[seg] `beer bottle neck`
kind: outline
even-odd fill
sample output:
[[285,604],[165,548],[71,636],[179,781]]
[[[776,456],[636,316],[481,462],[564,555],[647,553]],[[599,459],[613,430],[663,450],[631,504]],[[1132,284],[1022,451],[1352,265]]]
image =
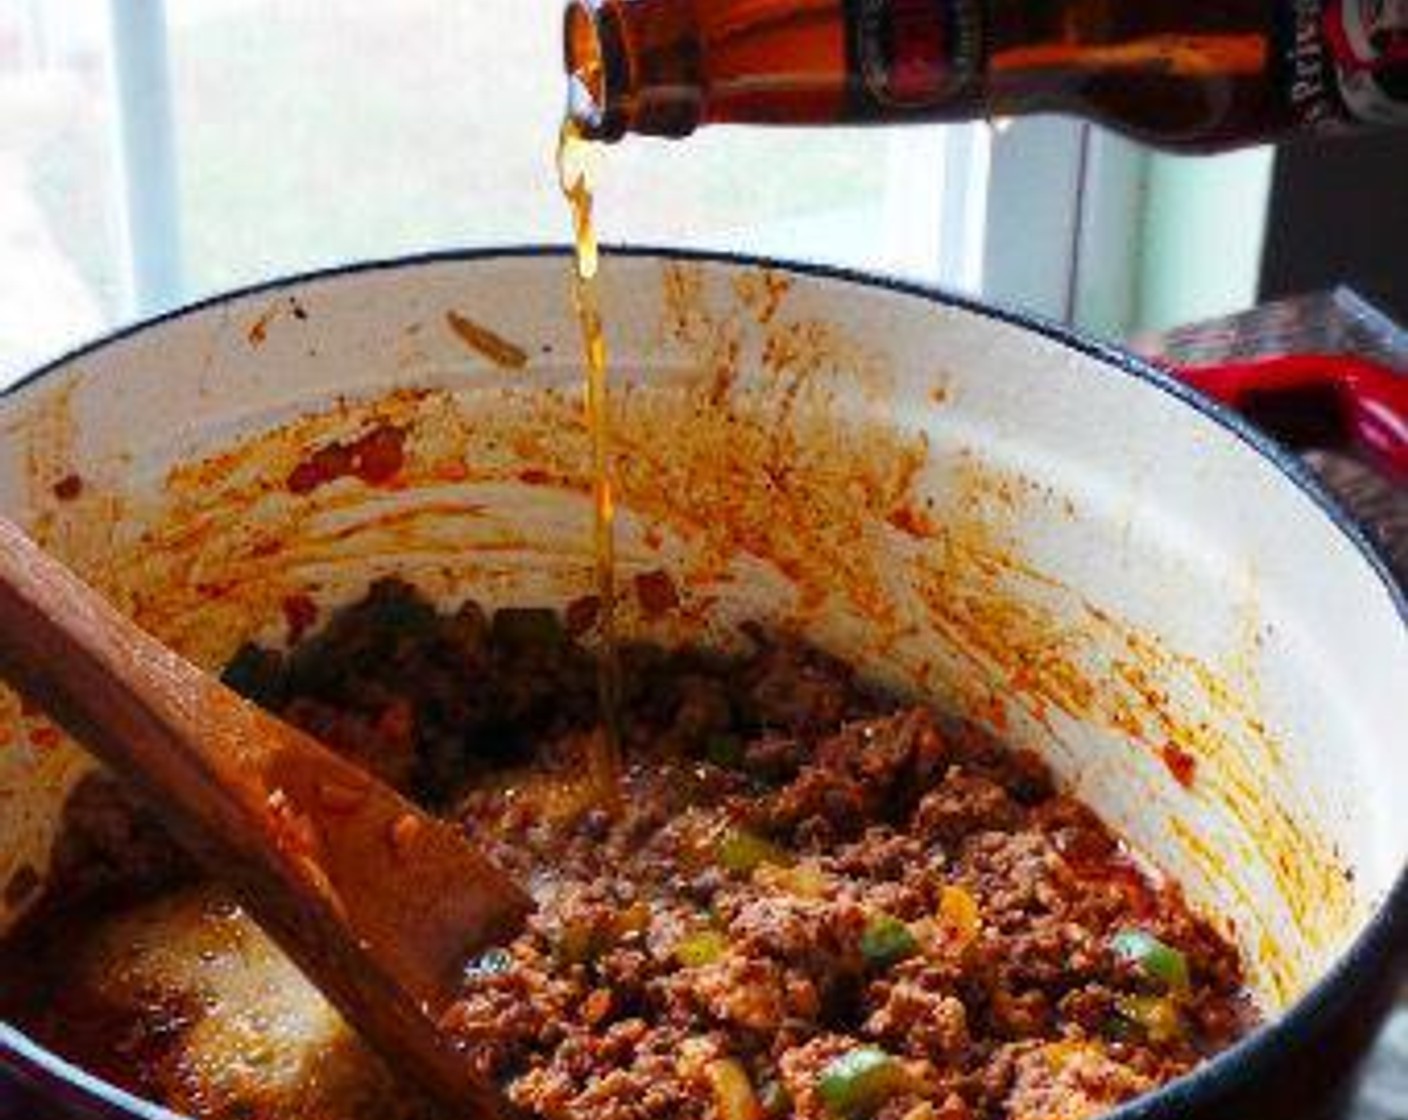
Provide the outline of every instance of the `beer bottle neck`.
[[565,19],[565,62],[571,79],[569,113],[584,136],[613,140],[629,132],[681,137],[705,122],[839,123],[879,119],[957,119],[1051,111],[1079,113],[1172,143],[1252,134],[1267,115],[1267,0],[1228,0],[1202,7],[1171,0],[870,0],[570,0]]
[[[1015,66],[984,74],[982,39],[1008,47],[1045,28],[1014,0],[889,0],[889,7],[852,0],[570,0],[565,16],[565,64],[570,78],[568,114],[585,137],[614,141],[628,132],[683,137],[704,122],[828,123],[898,116],[953,119],[1016,111],[1058,101],[1063,74],[1059,68]],[[887,12],[879,32],[872,26],[880,10]]]
[[846,119],[848,102],[847,15],[850,0],[571,0],[565,16],[565,62],[571,79],[569,113],[583,134],[610,140],[629,132],[681,137],[705,122],[821,123]]
[[627,132],[680,137],[693,131],[702,120],[703,77],[700,71],[699,29],[694,18],[694,5],[670,0],[571,0],[565,12],[565,63],[569,77],[568,113],[585,137],[615,141]]

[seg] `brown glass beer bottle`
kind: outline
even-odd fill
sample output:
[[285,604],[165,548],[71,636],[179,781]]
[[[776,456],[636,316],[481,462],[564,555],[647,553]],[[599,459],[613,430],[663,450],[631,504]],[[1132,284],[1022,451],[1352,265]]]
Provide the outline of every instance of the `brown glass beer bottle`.
[[565,25],[566,64],[571,78],[570,115],[586,135],[611,140],[630,132],[680,137],[709,122],[805,124],[988,118],[1047,112],[1083,115],[1158,146],[1201,151],[1376,124],[1408,124],[1408,0],[570,0]]

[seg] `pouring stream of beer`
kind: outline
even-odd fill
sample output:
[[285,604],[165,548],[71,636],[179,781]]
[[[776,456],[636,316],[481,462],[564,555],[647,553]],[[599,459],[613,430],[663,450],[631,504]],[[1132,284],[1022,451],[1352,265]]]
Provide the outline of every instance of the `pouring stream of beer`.
[[593,196],[598,145],[585,139],[571,119],[562,125],[557,153],[557,167],[561,189],[571,209],[574,238],[573,300],[582,336],[586,372],[585,413],[590,443],[593,510],[593,550],[600,637],[598,688],[603,732],[594,740],[590,763],[593,781],[608,804],[616,801],[621,767],[619,725],[620,669],[615,637],[615,572],[613,478],[611,458],[607,376],[608,362],[597,283],[599,256],[593,221]]

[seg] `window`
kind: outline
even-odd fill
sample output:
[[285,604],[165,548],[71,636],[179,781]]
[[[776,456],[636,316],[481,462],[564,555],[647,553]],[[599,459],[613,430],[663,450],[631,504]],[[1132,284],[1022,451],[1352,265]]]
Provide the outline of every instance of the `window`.
[[122,311],[124,279],[120,257],[118,178],[112,141],[116,117],[110,81],[106,12],[101,4],[52,4],[15,1],[0,7],[0,378],[7,379],[40,360],[103,329]]
[[[551,167],[551,146],[561,106],[559,0],[403,0],[394,4],[325,0],[315,5],[262,0],[109,0],[12,0],[0,8],[0,239],[0,381],[121,321],[281,273],[432,248],[564,241],[567,223]],[[684,144],[632,139],[612,150],[602,190],[600,225],[607,240],[710,246],[839,263],[976,289],[980,278],[988,129],[977,127],[889,130],[705,130]]]
[[[342,260],[447,246],[563,241],[567,214],[556,189],[551,153],[566,90],[561,75],[560,0],[403,0],[393,5],[344,0],[295,5],[272,0],[185,0],[168,6],[168,39],[187,288],[197,294],[280,272]],[[946,130],[931,128],[897,134],[873,130],[819,131],[704,130],[683,144],[635,138],[614,147],[604,169],[599,227],[607,240],[731,247],[912,271],[938,279],[939,198],[947,165]]]
[[[561,106],[559,0],[321,0],[316,5],[264,0],[4,0],[0,10],[0,383],[113,325],[229,288],[294,271],[438,248],[565,241],[567,218],[555,187],[551,149]],[[836,130],[705,129],[683,144],[632,138],[612,149],[605,170],[598,222],[606,240],[713,247],[843,264],[984,294],[1061,318],[1082,317],[1114,334],[1131,323],[1142,262],[1134,249],[1148,174],[1129,147],[1071,121],[1035,121],[997,130],[987,125]]]

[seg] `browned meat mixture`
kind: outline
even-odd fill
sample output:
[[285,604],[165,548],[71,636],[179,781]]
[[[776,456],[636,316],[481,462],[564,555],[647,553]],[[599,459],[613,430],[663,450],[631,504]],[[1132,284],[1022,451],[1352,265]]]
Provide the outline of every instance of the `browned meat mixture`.
[[[605,1120],[760,1120],[790,1116],[811,1120],[1075,1120],[1167,1082],[1233,1041],[1255,1022],[1236,951],[1187,908],[1176,885],[1147,876],[1088,808],[1058,791],[1042,761],[864,687],[845,664],[792,642],[753,631],[751,653],[731,659],[696,650],[625,649],[624,737],[629,766],[620,813],[600,809],[576,779],[597,719],[592,660],[547,610],[438,613],[403,584],[385,581],[286,656],[249,647],[228,669],[230,682],[455,818],[533,889],[540,908],[515,942],[473,961],[445,1025],[530,1117]],[[109,1055],[97,1065],[123,1079],[122,1062]],[[153,1081],[129,1069],[125,1080],[149,1089]]]

